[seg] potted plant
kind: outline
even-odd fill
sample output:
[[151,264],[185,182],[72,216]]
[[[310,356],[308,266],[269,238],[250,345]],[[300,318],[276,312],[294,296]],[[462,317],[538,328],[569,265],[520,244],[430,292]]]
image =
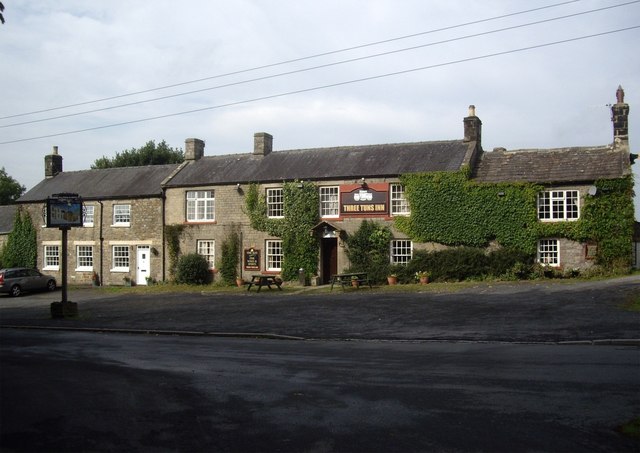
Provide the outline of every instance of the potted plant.
[[359,281],[357,276],[355,275],[354,274],[351,278],[351,283],[353,287],[359,287]]
[[132,281],[130,277],[126,275],[126,276],[123,277],[124,286],[128,286],[128,287],[132,286]]
[[428,284],[430,275],[427,271],[417,271],[415,275],[416,280],[418,280],[420,284]]
[[238,287],[242,287],[244,284],[245,283],[243,279],[239,274],[237,277],[236,275],[236,284]]
[[93,287],[96,287],[100,286],[100,279],[98,274],[94,271],[91,278]]
[[397,274],[391,274],[387,276],[388,284],[391,285],[396,285],[398,282],[398,278]]

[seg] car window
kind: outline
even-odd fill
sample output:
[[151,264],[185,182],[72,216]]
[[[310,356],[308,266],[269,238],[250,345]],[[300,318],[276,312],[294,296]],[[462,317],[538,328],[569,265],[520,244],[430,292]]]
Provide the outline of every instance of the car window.
[[34,277],[41,275],[40,274],[37,270],[33,269],[28,269],[30,270],[26,270],[26,274],[29,276]]

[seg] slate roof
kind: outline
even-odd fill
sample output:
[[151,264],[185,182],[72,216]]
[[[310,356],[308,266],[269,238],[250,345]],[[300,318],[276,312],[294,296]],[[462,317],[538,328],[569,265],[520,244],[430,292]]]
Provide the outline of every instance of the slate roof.
[[16,205],[2,205],[0,208],[0,234],[7,234],[12,231],[17,207]]
[[60,173],[54,177],[45,179],[22,196],[17,202],[28,202],[43,201],[53,194],[67,192],[79,194],[84,199],[117,199],[151,197],[157,197],[162,195],[162,182],[178,168],[178,163],[168,165],[157,165],[76,171]]
[[511,151],[497,150],[482,153],[474,174],[474,179],[481,182],[525,182],[548,183],[569,183],[593,181],[602,178],[618,178],[630,173],[630,167],[629,154],[623,151],[615,150],[609,145],[599,147],[579,147],[548,149],[515,150]]
[[167,183],[165,187],[180,187],[255,182],[273,182],[287,180],[313,180],[395,176],[405,173],[441,171],[455,171],[468,161],[476,143],[459,140],[453,141],[440,141],[341,147],[275,151],[263,156],[252,153],[203,157],[189,164]]

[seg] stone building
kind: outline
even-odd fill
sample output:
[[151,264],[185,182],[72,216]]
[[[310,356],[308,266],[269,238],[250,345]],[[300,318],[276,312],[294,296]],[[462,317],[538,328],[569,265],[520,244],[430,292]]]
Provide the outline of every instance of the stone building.
[[45,156],[45,179],[19,199],[19,203],[27,209],[37,230],[39,268],[50,275],[59,276],[62,250],[61,233],[58,229],[45,227],[44,210],[46,200],[54,194],[75,193],[82,197],[84,204],[83,228],[72,228],[69,233],[67,250],[69,283],[91,284],[94,274],[98,275],[102,283],[108,285],[122,285],[127,279],[144,285],[149,279],[162,280],[164,273],[164,241],[163,222],[165,205],[162,184],[177,169],[179,165],[164,165],[63,172],[62,157],[55,146],[52,154]]
[[[55,152],[45,158],[46,178],[18,201],[29,208],[33,219],[40,219],[43,204],[53,193],[76,192],[84,198],[86,209],[85,228],[73,229],[70,234],[69,261],[72,281],[89,282],[93,271],[100,274],[105,284],[121,284],[125,275],[143,285],[147,276],[157,280],[168,279],[170,263],[164,226],[179,225],[181,253],[199,253],[206,257],[215,275],[222,257],[222,244],[231,233],[237,233],[240,240],[239,272],[244,275],[256,273],[280,273],[284,259],[282,237],[252,228],[245,202],[249,189],[255,187],[264,199],[266,219],[282,219],[285,213],[283,187],[285,183],[314,184],[318,197],[318,223],[307,232],[315,242],[319,256],[316,273],[324,283],[334,274],[349,268],[345,238],[359,228],[363,220],[373,220],[389,227],[393,236],[389,244],[391,262],[401,264],[408,262],[416,250],[435,250],[445,247],[437,242],[418,242],[396,228],[396,219],[413,215],[400,176],[415,173],[454,172],[468,169],[471,180],[480,183],[534,183],[543,187],[536,204],[538,223],[574,222],[584,217],[583,206],[586,199],[597,195],[596,181],[629,177],[635,155],[630,153],[628,137],[628,108],[621,87],[616,94],[618,102],[612,107],[614,140],[611,145],[552,149],[484,151],[482,147],[482,123],[471,106],[467,117],[463,119],[462,138],[453,140],[275,151],[270,133],[255,133],[253,150],[242,154],[206,156],[204,140],[192,138],[185,142],[185,163],[174,165],[62,172],[62,158]],[[598,244],[588,241],[580,242],[554,236],[538,240],[537,260],[542,264],[563,268],[583,268],[591,266]],[[40,261],[44,270],[56,271],[59,260],[59,231],[41,228],[38,233]]]

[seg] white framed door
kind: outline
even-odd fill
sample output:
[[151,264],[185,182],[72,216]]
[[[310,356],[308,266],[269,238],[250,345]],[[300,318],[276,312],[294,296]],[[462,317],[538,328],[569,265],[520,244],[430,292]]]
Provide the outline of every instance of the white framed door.
[[147,285],[147,280],[145,279],[151,275],[150,268],[150,246],[137,246],[137,256],[136,263],[137,267],[136,276],[136,285]]

